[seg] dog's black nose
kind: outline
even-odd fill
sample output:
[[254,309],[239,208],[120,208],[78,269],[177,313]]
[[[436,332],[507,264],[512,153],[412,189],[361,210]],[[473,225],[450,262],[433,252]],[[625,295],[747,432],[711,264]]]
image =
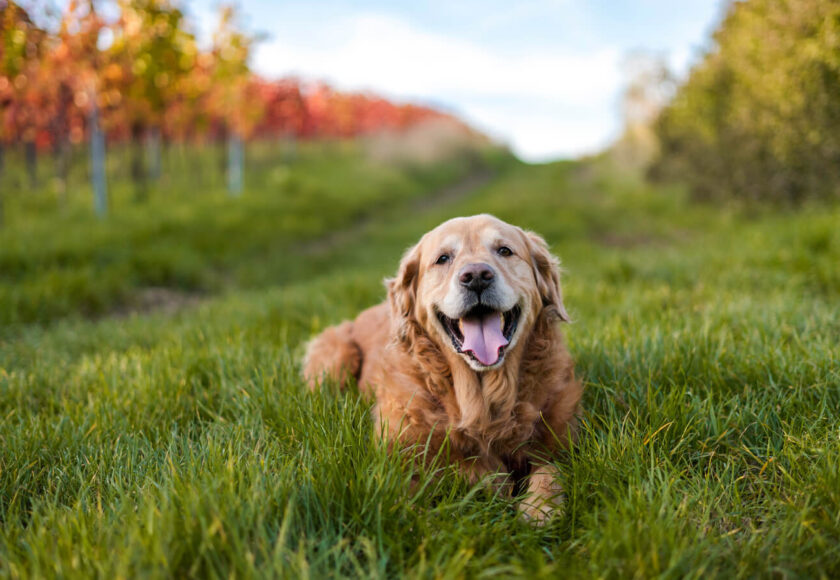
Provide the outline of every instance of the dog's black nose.
[[459,280],[461,285],[479,294],[491,285],[495,276],[493,269],[487,263],[474,263],[464,266],[459,272]]

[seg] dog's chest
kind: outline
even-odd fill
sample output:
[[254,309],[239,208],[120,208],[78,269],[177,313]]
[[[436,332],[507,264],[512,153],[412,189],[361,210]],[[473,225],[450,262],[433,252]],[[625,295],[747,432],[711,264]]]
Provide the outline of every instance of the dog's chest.
[[521,404],[516,406],[512,412],[508,412],[504,415],[491,414],[489,420],[485,425],[463,432],[462,444],[465,451],[481,455],[488,454],[510,459],[514,461],[520,456],[528,453],[537,437],[539,429],[539,412],[532,412],[533,406],[526,404]]

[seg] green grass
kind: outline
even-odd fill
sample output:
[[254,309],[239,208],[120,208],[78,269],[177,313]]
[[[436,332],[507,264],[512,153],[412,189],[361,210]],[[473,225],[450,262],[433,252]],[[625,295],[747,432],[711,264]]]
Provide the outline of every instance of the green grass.
[[[836,577],[840,572],[840,233],[840,208],[820,206],[794,213],[691,206],[679,189],[654,189],[597,162],[507,167],[494,182],[455,203],[420,208],[400,202],[374,211],[375,218],[340,244],[273,257],[261,227],[242,227],[226,267],[253,273],[264,259],[274,278],[233,274],[221,294],[209,292],[202,303],[171,314],[160,312],[90,320],[71,315],[73,304],[38,324],[18,323],[0,335],[0,575],[15,577],[66,576],[371,576],[452,577],[514,576],[629,577]],[[418,490],[410,489],[411,466],[375,442],[366,401],[353,392],[307,393],[297,375],[302,343],[316,331],[384,298],[381,278],[393,272],[404,248],[446,217],[485,211],[542,233],[565,262],[565,302],[575,322],[565,328],[579,373],[586,382],[584,426],[578,446],[558,460],[567,496],[566,511],[541,530],[519,520],[514,501],[467,485],[451,470],[423,475]],[[213,263],[231,211],[243,222],[282,220],[281,208],[268,204],[248,215],[246,196],[218,211],[187,211],[165,240],[189,247],[200,272]],[[24,268],[53,259],[39,248],[62,246],[44,217],[42,242],[17,249]],[[133,242],[115,268],[145,252],[152,239]],[[130,218],[141,231],[153,219],[139,208]],[[315,238],[332,227],[317,220],[305,234]],[[115,227],[112,240],[131,238],[135,229]],[[23,278],[5,277],[3,284],[17,292]],[[299,180],[320,179],[315,158],[312,175],[301,170]],[[33,239],[26,228],[3,240]],[[193,288],[177,277],[155,282]],[[320,218],[345,223],[349,212]],[[299,215],[312,218],[316,201]]]
[[138,306],[144,288],[169,287],[195,295],[219,294],[227,289],[262,287],[284,283],[300,275],[292,270],[287,256],[303,243],[438,190],[478,171],[489,172],[511,160],[490,149],[472,156],[464,156],[424,166],[393,167],[370,161],[359,147],[350,142],[302,144],[290,158],[279,145],[261,144],[249,149],[245,191],[241,198],[233,199],[226,193],[223,176],[217,170],[219,152],[213,149],[175,150],[167,157],[167,174],[150,192],[148,202],[136,204],[122,163],[127,152],[117,151],[109,158],[112,186],[111,217],[100,221],[92,213],[92,196],[83,174],[84,164],[75,164],[69,181],[74,193],[59,203],[45,177],[43,188],[31,191],[21,187],[20,168],[3,177],[9,186],[19,186],[7,200],[6,225],[0,229],[0,326],[50,322],[70,315],[97,316]]

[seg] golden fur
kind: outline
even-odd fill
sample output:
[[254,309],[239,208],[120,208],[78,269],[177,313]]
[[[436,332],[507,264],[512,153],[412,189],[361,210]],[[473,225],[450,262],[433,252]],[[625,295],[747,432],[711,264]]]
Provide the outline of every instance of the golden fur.
[[[426,234],[403,258],[395,278],[386,281],[388,300],[361,313],[356,319],[325,330],[309,344],[302,373],[313,388],[325,376],[342,380],[354,376],[363,392],[375,394],[376,433],[383,433],[392,445],[428,447],[432,458],[448,438],[447,455],[472,481],[496,473],[501,480],[527,477],[529,496],[521,506],[522,514],[541,523],[558,506],[560,490],[550,456],[575,438],[582,388],[574,376],[573,365],[557,323],[568,319],[563,304],[557,263],[541,237],[486,215],[452,219]],[[514,334],[495,365],[488,366],[456,349],[436,313],[454,309],[465,292],[457,277],[464,267],[477,263],[490,266],[496,274],[499,301],[522,308]],[[500,255],[502,245],[514,255]],[[444,254],[449,256],[441,265],[435,261]]]

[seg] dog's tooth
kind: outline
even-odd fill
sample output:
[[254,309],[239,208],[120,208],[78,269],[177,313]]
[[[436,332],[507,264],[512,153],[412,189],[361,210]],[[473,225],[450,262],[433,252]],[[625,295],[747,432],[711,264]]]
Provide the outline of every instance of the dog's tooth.
[[500,317],[499,316],[500,324],[500,331],[504,332],[505,318],[505,313],[502,313]]
[[463,328],[462,319],[459,318],[457,321],[459,331],[460,331],[463,336]]

